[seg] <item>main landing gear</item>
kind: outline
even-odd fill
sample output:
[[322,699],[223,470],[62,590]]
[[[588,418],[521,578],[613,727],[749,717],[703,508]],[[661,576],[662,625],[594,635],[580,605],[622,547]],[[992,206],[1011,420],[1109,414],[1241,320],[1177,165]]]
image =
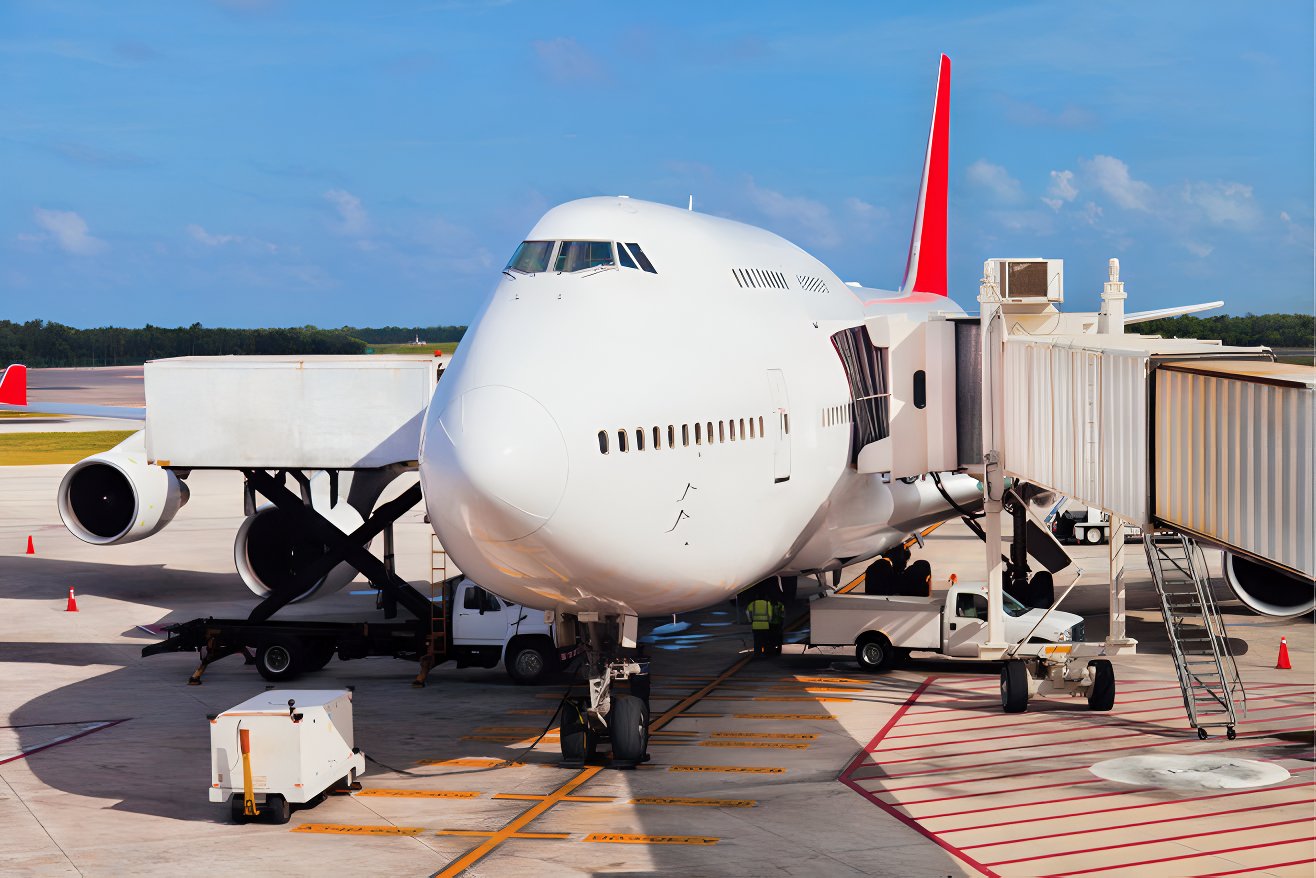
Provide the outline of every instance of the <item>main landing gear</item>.
[[[607,617],[594,614],[560,617],[557,626],[559,645],[568,644],[563,659],[579,658],[588,690],[587,696],[570,699],[563,705],[560,737],[563,767],[577,768],[594,759],[599,743],[606,741],[612,746],[609,767],[628,771],[648,760],[649,724],[650,718],[648,661],[634,654],[636,617]],[[615,684],[625,681],[628,692],[617,691]]]

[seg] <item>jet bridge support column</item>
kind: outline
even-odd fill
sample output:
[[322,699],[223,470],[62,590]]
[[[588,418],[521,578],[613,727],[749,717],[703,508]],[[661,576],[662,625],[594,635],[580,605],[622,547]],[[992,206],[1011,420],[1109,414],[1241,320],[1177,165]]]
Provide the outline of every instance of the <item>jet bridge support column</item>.
[[1126,590],[1124,564],[1126,525],[1125,520],[1111,513],[1109,517],[1110,524],[1108,545],[1109,571],[1109,628],[1106,640],[1107,646],[1128,646],[1135,645],[1136,641],[1129,639],[1126,632]]
[[992,277],[991,264],[986,263],[979,294],[982,340],[982,420],[985,546],[986,550],[988,594],[988,629],[986,642],[979,647],[979,655],[984,658],[1000,658],[1008,647],[1004,636],[1003,584],[1004,568],[1001,551],[1002,532],[1001,521],[1004,508],[1005,472],[1001,450],[1003,435],[1003,350],[1005,331],[999,292]]

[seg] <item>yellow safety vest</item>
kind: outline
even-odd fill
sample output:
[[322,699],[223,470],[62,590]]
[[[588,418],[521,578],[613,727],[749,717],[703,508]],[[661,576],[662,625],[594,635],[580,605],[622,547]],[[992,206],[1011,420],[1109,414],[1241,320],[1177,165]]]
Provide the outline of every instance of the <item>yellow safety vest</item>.
[[770,628],[772,609],[768,601],[761,599],[757,599],[749,604],[747,608],[749,615],[752,629],[763,630]]
[[782,624],[784,617],[784,605],[779,602],[771,602],[771,621],[774,626]]

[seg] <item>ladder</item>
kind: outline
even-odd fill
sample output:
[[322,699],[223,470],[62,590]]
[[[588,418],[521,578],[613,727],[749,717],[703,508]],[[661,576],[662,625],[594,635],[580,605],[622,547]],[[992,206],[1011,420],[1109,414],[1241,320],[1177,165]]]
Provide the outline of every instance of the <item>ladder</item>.
[[429,583],[429,612],[425,654],[421,658],[419,672],[412,685],[417,688],[425,686],[429,671],[447,657],[447,638],[448,600],[450,596],[447,579],[447,556],[435,533],[431,532],[431,575]]
[[1201,739],[1207,739],[1209,726],[1225,726],[1228,739],[1236,738],[1235,726],[1239,716],[1246,716],[1246,695],[1234,658],[1229,650],[1226,629],[1215,602],[1210,580],[1202,550],[1192,539],[1176,533],[1173,540],[1159,542],[1150,530],[1143,535],[1144,546],[1162,608],[1164,620],[1189,722]]

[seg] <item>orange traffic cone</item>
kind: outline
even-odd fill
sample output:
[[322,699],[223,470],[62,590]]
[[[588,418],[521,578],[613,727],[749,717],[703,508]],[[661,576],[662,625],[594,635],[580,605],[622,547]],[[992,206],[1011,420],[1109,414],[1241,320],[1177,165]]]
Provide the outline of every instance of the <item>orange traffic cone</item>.
[[26,554],[28,555],[34,555],[35,553],[33,540],[32,536],[28,535],[27,541]]
[[70,585],[69,589],[66,607],[66,612],[77,612],[78,609],[74,592],[74,588]]
[[1291,665],[1286,640],[1282,635],[1281,640],[1276,668],[1279,669],[1291,669]]

